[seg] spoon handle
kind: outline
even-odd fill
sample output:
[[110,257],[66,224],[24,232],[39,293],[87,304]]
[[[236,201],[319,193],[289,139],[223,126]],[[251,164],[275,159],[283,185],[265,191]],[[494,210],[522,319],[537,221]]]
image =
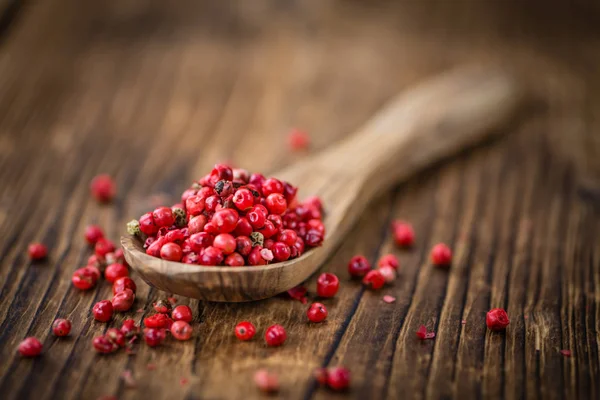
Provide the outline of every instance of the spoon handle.
[[298,181],[305,190],[301,195],[314,194],[320,195],[328,211],[326,222],[328,236],[323,247],[335,246],[374,195],[407,178],[416,172],[500,133],[499,129],[513,117],[523,97],[516,82],[502,70],[477,67],[469,67],[451,71],[408,90],[392,101],[355,133],[336,145],[298,165],[293,166],[282,174],[292,182]]

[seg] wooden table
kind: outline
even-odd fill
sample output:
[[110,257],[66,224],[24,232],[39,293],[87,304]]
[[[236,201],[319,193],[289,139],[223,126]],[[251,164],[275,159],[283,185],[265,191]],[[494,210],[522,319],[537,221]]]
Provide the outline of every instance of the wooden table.
[[[408,2],[310,1],[108,1],[42,0],[35,2],[4,1],[0,53],[0,388],[3,399],[94,399],[107,394],[122,399],[234,399],[262,397],[252,384],[252,373],[262,366],[279,372],[282,388],[279,398],[579,398],[600,398],[600,199],[597,194],[600,99],[599,7],[556,6],[502,1]],[[325,302],[331,312],[326,324],[307,325],[304,305],[283,296],[250,304],[212,304],[179,298],[194,309],[195,339],[151,349],[143,344],[135,355],[99,356],[91,348],[91,339],[125,318],[121,314],[109,325],[94,322],[89,313],[94,302],[110,297],[110,285],[103,283],[87,294],[72,288],[70,276],[91,254],[82,236],[86,224],[98,223],[117,241],[127,220],[178,193],[220,159],[266,173],[305,156],[286,149],[286,132],[296,126],[311,132],[313,152],[326,147],[355,129],[394,94],[415,82],[464,61],[500,61],[512,67],[544,102],[501,139],[430,170],[373,201],[343,244],[321,270],[339,274],[343,284],[337,298]],[[347,278],[346,262],[360,252],[373,261],[389,251],[400,256],[402,273],[395,284],[378,292],[369,292]],[[234,339],[233,326],[241,320],[253,320],[261,334],[272,322],[286,326],[290,338],[282,348],[266,348],[261,338],[245,344]],[[352,390],[338,395],[316,386],[311,376],[314,367],[344,365],[352,371]],[[102,207],[89,198],[88,183],[101,171],[115,176],[119,189],[118,200]],[[418,243],[412,252],[395,249],[387,226],[396,217],[413,222]],[[431,268],[427,251],[440,240],[451,244],[456,260],[449,271]],[[486,331],[484,314],[492,307],[506,307],[512,321],[505,334]],[[160,294],[138,280],[138,304],[126,316],[140,320]],[[37,336],[44,344],[44,355],[34,360],[20,358],[15,349],[25,336]],[[25,251],[31,241],[42,241],[51,248],[47,262],[30,264]],[[50,324],[59,316],[73,321],[72,337],[60,340],[50,333]],[[414,333],[422,323],[437,333],[435,340],[418,341]],[[130,370],[138,385],[130,389],[120,376]],[[384,293],[398,298],[393,305],[382,302]],[[562,348],[572,351],[570,359],[560,354]],[[306,285],[314,293],[313,278]]]

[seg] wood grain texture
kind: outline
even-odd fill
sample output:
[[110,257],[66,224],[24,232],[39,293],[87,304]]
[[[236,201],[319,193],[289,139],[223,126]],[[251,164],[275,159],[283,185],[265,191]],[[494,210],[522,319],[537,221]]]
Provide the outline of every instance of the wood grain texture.
[[[250,379],[259,366],[279,371],[283,391],[276,398],[575,398],[600,397],[600,228],[598,119],[600,104],[598,6],[570,3],[486,1],[436,2],[348,1],[282,2],[138,1],[79,2],[72,0],[25,1],[0,41],[0,373],[0,391],[6,399],[78,399],[114,395],[118,398],[201,399],[261,398]],[[228,159],[241,166],[271,173],[307,155],[284,152],[287,129],[297,125],[311,133],[313,151],[326,148],[356,129],[401,89],[460,63],[507,61],[544,101],[543,109],[523,127],[507,129],[506,138],[465,154],[452,163],[436,166],[373,201],[321,270],[338,273],[343,283],[337,297],[326,302],[331,316],[323,325],[307,325],[304,305],[281,296],[248,304],[217,304],[177,297],[194,310],[195,339],[152,349],[141,345],[136,355],[97,356],[91,348],[90,339],[129,316],[141,320],[160,293],[139,282],[135,311],[118,316],[108,325],[94,322],[89,311],[95,301],[111,296],[108,284],[83,294],[71,288],[70,275],[90,254],[81,234],[88,223],[99,223],[115,241],[124,232],[124,223],[159,202],[169,201],[218,160]],[[363,253],[372,261],[390,251],[400,256],[402,272],[396,283],[374,294],[346,277],[346,262],[354,254]],[[260,337],[249,343],[237,342],[231,330],[241,319],[253,320],[261,333],[273,322],[287,327],[290,340],[280,349],[267,348]],[[311,375],[313,367],[346,364],[353,372],[352,391],[337,395],[317,387]],[[102,171],[114,175],[119,187],[119,197],[112,206],[99,206],[88,197],[89,179]],[[417,232],[417,245],[410,251],[396,250],[389,235],[389,222],[396,217],[411,220]],[[430,247],[445,240],[454,248],[455,260],[449,272],[433,269],[427,260]],[[512,322],[505,334],[489,333],[484,326],[485,312],[492,307],[506,307]],[[44,342],[44,357],[24,361],[15,352],[19,341],[32,334]],[[51,247],[47,262],[31,264],[25,255],[28,242],[42,240]],[[68,317],[73,323],[72,337],[59,340],[51,335],[49,326],[56,317]],[[417,342],[414,332],[421,323],[438,333],[434,341]],[[119,375],[129,369],[137,380],[137,388],[128,388]],[[383,293],[397,297],[395,304],[381,302]],[[560,356],[560,349],[571,349],[572,358]],[[315,276],[306,283],[314,294]]]

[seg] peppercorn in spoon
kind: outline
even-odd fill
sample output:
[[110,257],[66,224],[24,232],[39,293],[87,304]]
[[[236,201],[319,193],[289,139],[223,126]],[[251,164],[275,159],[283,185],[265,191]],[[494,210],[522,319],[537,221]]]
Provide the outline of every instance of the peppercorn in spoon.
[[166,292],[210,301],[241,302],[268,298],[298,285],[314,273],[340,242],[373,196],[404,180],[414,173],[491,137],[514,116],[523,98],[515,81],[501,70],[478,67],[471,67],[446,73],[405,92],[380,111],[357,132],[336,145],[283,170],[273,175],[299,187],[298,198],[314,195],[321,197],[326,212],[323,220],[327,233],[322,244],[291,260],[264,265],[235,267],[225,266],[205,266],[169,261],[146,254],[141,240],[135,236],[128,235],[121,238],[126,260],[148,284]]

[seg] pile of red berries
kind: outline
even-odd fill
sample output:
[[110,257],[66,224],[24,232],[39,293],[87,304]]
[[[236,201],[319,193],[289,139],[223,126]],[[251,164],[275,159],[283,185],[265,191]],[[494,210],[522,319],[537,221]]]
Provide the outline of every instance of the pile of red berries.
[[296,200],[297,188],[286,182],[273,178],[266,178],[260,173],[251,174],[247,171],[218,163],[212,171],[182,193],[181,202],[170,207],[161,206],[143,215],[137,220],[130,221],[127,226],[128,232],[143,239],[147,254],[167,260],[209,266],[225,265],[234,267],[248,265],[252,266],[284,261],[298,257],[308,248],[319,246],[324,241],[325,229],[322,219],[322,205],[320,199],[313,197],[301,203]]

